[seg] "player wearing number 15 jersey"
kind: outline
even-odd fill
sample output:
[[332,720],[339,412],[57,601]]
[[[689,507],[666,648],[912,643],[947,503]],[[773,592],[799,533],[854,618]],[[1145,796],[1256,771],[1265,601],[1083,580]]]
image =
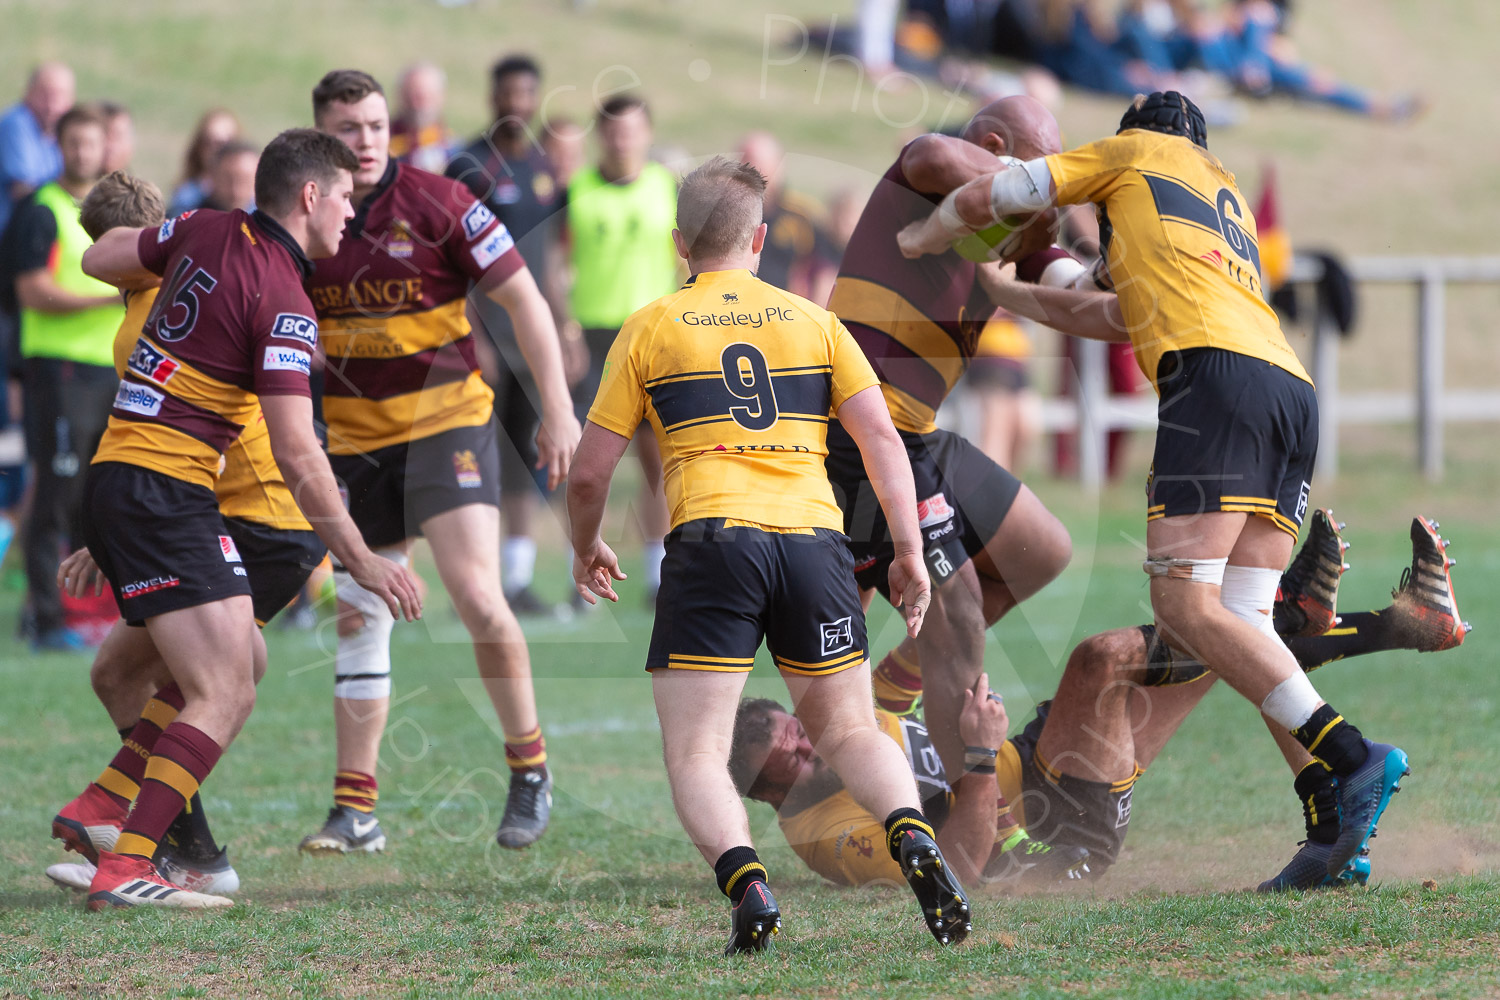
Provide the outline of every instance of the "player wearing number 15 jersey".
[[879,391],[879,379],[841,322],[827,311],[754,278],[767,229],[762,220],[765,179],[751,166],[714,157],[687,177],[679,190],[674,240],[692,275],[684,287],[630,315],[610,350],[567,494],[579,594],[617,599],[610,581],[623,578],[613,553],[598,536],[610,477],[638,425],[649,421],[660,446],[670,518],[655,624],[647,660],[663,734],[667,771],[679,817],[734,907],[728,951],[760,949],[780,927],[780,914],[726,767],[738,696],[763,639],[792,693],[798,714],[856,800],[884,821],[886,844],[917,892],[930,929],[942,944],[963,938],[969,928],[967,901],[937,848],[903,755],[873,725],[864,618],[838,509],[824,467],[829,412],[838,413],[862,452],[896,539],[889,582],[913,633],[919,630],[930,589],[922,558],[910,466]]

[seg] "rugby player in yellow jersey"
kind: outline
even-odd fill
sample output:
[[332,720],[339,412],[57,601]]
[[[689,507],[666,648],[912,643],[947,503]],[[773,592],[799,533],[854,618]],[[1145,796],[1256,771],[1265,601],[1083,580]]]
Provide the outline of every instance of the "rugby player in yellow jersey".
[[182,709],[156,734],[152,747],[128,745],[112,762],[129,784],[111,789],[92,784],[84,796],[118,805],[137,792],[113,849],[93,852],[97,866],[88,897],[90,908],[140,905],[199,908],[230,905],[228,898],[181,890],[163,878],[151,861],[167,829],[205,779],[253,709],[256,673],[264,669],[265,647],[255,625],[248,569],[224,525],[212,487],[224,451],[259,409],[265,415],[275,459],[328,546],[366,589],[411,619],[421,614],[416,581],[407,570],[370,552],[340,502],[337,486],[314,432],[308,375],[318,332],[301,282],[314,258],[334,253],[353,210],[349,202],[355,159],[343,145],[311,130],[289,130],[268,144],[258,164],[255,213],[202,210],[169,220],[156,229],[112,228],[83,254],[84,272],[122,288],[141,288],[157,276],[166,279],[126,365],[103,440],[88,473],[85,541],[128,623],[145,626],[183,695]]
[[[288,491],[269,446],[269,432],[258,412],[228,449],[214,487],[227,534],[237,547],[249,576],[256,624],[263,625],[294,598],[327,551]],[[181,708],[182,698],[147,631],[119,621],[96,652],[91,671],[92,687],[127,743],[147,743]],[[235,892],[240,882],[224,850],[217,846],[208,825],[200,795],[195,794],[168,830],[155,864],[170,882],[196,891],[223,894]],[[164,222],[163,198],[152,183],[116,170],[97,183],[81,206],[81,224],[92,240],[115,227],[157,227]],[[150,287],[126,290],[126,314],[113,343],[116,373],[123,377],[158,292],[158,281]],[[58,570],[59,584],[78,596],[102,585],[87,549],[79,549]],[[46,874],[61,885],[86,891],[95,867],[86,860],[82,863],[52,865]],[[118,836],[118,825],[96,814],[92,824],[72,833],[108,850]],[[130,786],[113,766],[100,777],[103,788]],[[73,820],[66,806],[57,822],[66,829]],[[142,724],[150,728],[135,740],[133,730]]]
[[945,251],[954,240],[1007,217],[1067,204],[1094,203],[1100,212],[1102,242],[1116,297],[1049,289],[1095,318],[1118,314],[1119,323],[1101,322],[1100,337],[1117,340],[1128,334],[1142,371],[1158,390],[1160,425],[1148,488],[1146,569],[1157,624],[1173,645],[1209,666],[1301,746],[1336,781],[1341,828],[1332,844],[1307,842],[1289,868],[1322,862],[1332,878],[1351,869],[1408,767],[1404,751],[1369,741],[1320,697],[1276,632],[1272,612],[1280,579],[1307,508],[1317,444],[1317,403],[1313,387],[1263,296],[1255,222],[1232,176],[1208,150],[1204,116],[1189,99],[1170,91],[1137,98],[1122,117],[1118,134],[1069,152],[1034,159],[978,177],[951,193],[937,210],[898,234],[902,253],[911,258]]
[[802,724],[858,802],[883,821],[884,844],[910,882],[932,933],[943,944],[962,939],[970,928],[967,900],[933,839],[913,778],[899,749],[876,728],[872,708],[864,617],[825,463],[828,414],[837,412],[858,444],[895,536],[889,586],[912,634],[918,633],[929,598],[910,467],[879,391],[877,377],[843,325],[829,312],[753,276],[767,230],[762,220],[765,179],[752,167],[715,157],[687,176],[679,189],[674,243],[691,271],[686,285],[631,315],[612,346],[567,491],[576,584],[585,600],[618,599],[611,581],[625,579],[599,531],[613,471],[641,420],[649,421],[661,448],[671,522],[648,661],[676,812],[733,906],[727,952],[760,949],[780,927],[780,912],[751,842],[746,815],[726,768],[738,697],[763,639],[788,686]]
[[[404,562],[415,537],[426,536],[440,576],[470,637],[479,672],[500,720],[511,782],[496,840],[506,848],[523,848],[539,839],[549,822],[552,784],[536,708],[526,639],[503,594],[500,574],[499,453],[492,393],[480,372],[466,306],[471,288],[506,309],[541,396],[537,468],[548,467],[549,489],[563,481],[581,430],[566,385],[554,317],[505,226],[462,183],[391,160],[388,106],[379,83],[363,71],[337,69],[325,75],[311,94],[316,128],[341,140],[359,157],[353,196],[357,212],[338,254],[319,263],[305,284],[317,313],[326,354],[324,405],[331,464],[346,490],[351,514],[368,545]],[[390,707],[392,617],[342,572],[336,572],[340,609],[334,692],[337,751],[333,805],[321,829],[302,840],[301,849],[318,853],[381,850],[386,839],[375,818],[379,749]]]

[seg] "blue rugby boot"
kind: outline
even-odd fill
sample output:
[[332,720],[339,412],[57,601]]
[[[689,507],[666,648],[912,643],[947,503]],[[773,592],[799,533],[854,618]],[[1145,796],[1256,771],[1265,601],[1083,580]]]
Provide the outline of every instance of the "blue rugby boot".
[[1366,739],[1364,743],[1369,753],[1367,761],[1352,773],[1339,778],[1337,790],[1339,818],[1339,835],[1332,847],[1327,865],[1327,873],[1337,879],[1364,850],[1393,794],[1399,790],[1400,780],[1410,772],[1407,754],[1403,750],[1388,744],[1374,743]]

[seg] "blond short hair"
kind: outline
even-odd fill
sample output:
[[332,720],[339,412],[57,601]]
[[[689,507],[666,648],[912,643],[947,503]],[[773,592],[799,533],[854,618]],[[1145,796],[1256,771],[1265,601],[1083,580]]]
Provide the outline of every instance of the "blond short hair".
[[160,225],[165,219],[165,203],[161,192],[152,182],[131,175],[121,169],[107,175],[96,183],[81,205],[80,224],[91,239],[96,241],[106,232],[117,227],[144,228]]
[[702,164],[683,179],[677,198],[677,225],[692,258],[709,259],[729,256],[747,249],[755,231],[762,221],[767,180],[753,166],[716,156]]

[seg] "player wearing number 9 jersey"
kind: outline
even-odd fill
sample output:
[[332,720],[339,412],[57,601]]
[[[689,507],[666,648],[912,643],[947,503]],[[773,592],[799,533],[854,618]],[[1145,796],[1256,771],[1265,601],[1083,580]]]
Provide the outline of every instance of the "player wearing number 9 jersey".
[[753,275],[767,230],[762,220],[765,179],[753,167],[714,157],[687,177],[679,189],[674,240],[692,275],[682,288],[630,315],[610,349],[569,486],[568,503],[579,594],[617,599],[610,580],[625,578],[599,532],[612,471],[644,418],[660,445],[670,517],[656,618],[647,659],[663,735],[667,771],[679,817],[734,907],[728,951],[759,949],[780,928],[780,915],[726,768],[738,697],[763,639],[792,693],[799,717],[856,799],[883,823],[889,852],[911,879],[933,934],[942,944],[962,938],[969,929],[967,901],[939,853],[902,754],[873,725],[864,618],[839,510],[824,468],[829,412],[838,413],[861,450],[896,540],[889,585],[915,634],[931,590],[922,560],[912,473],[869,363],[837,317],[805,300],[760,281]]

